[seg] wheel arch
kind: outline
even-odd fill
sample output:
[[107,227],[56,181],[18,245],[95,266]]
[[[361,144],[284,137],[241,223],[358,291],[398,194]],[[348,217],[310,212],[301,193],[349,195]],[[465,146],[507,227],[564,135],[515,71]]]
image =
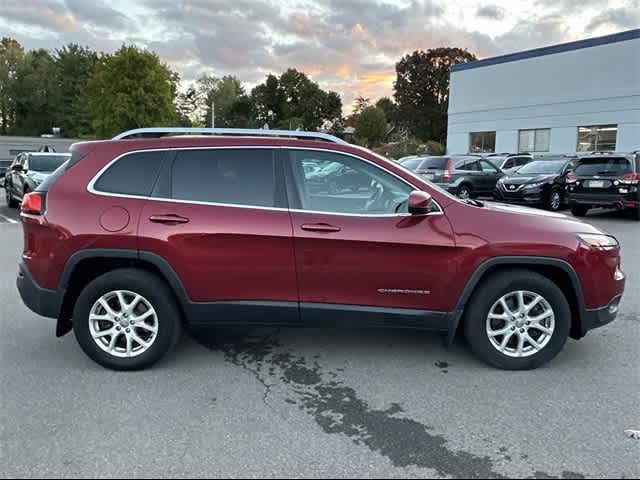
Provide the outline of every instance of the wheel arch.
[[452,343],[460,327],[462,318],[470,299],[484,279],[493,274],[502,271],[507,271],[514,268],[534,271],[544,276],[557,285],[565,295],[569,304],[572,313],[570,336],[575,339],[580,339],[583,335],[582,325],[586,308],[582,288],[576,270],[567,262],[560,259],[545,257],[517,257],[498,257],[487,260],[476,269],[467,282],[452,317],[448,339],[448,344]]
[[102,275],[111,271],[122,268],[137,268],[154,274],[164,281],[173,293],[184,322],[188,300],[186,292],[177,274],[165,259],[153,253],[134,250],[108,249],[90,249],[76,252],[66,263],[60,282],[60,288],[64,293],[56,330],[56,335],[60,337],[71,331],[71,322],[73,310],[77,299],[80,293],[87,284]]

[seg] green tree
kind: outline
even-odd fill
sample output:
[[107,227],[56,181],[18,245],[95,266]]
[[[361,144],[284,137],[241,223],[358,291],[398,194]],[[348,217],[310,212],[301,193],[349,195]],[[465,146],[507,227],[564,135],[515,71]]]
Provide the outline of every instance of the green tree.
[[447,127],[447,115],[449,95],[450,69],[453,65],[476,60],[476,56],[464,49],[456,48],[438,48],[425,51],[416,51],[402,58],[396,65],[397,78],[394,85],[395,97],[398,108],[399,121],[402,125],[407,127],[412,134],[424,140],[434,139],[442,142],[446,141]]
[[44,133],[51,133],[52,127],[56,126],[56,114],[59,110],[60,92],[56,80],[56,69],[53,57],[44,48],[27,52],[16,70],[15,105],[15,120],[12,130],[16,133],[27,135],[40,135]]
[[213,103],[215,111],[215,127],[234,127],[234,116],[232,113],[235,103],[247,95],[242,84],[235,76],[225,76],[221,78],[217,78],[212,76],[203,76],[198,80],[196,92],[199,104],[198,109],[202,111],[202,123],[210,127],[211,121],[211,109]]
[[88,82],[85,91],[87,103],[94,115],[92,124],[98,137],[109,137],[125,130],[141,127],[166,126],[176,122],[176,107],[174,103],[176,92],[176,78],[169,68],[162,64],[157,55],[131,46],[124,46],[113,55],[106,56],[103,63],[98,66]]
[[6,135],[13,126],[15,122],[16,104],[17,78],[17,72],[24,58],[24,51],[22,47],[15,39],[3,37],[0,43],[0,132]]
[[361,96],[359,96],[354,100],[353,105],[353,114],[356,118],[363,111],[371,105],[371,99],[367,97]]
[[386,134],[387,122],[384,111],[377,107],[371,106],[364,109],[359,115],[356,127],[355,134],[357,138],[365,140],[368,146],[374,146],[380,143],[384,138]]
[[56,81],[60,100],[59,109],[56,113],[56,122],[61,129],[63,136],[74,137],[92,133],[91,114],[82,98],[82,94],[90,77],[100,61],[98,54],[88,48],[82,47],[76,44],[69,44],[57,50],[55,55]]
[[318,84],[310,80],[305,74],[294,69],[289,69],[278,78],[273,75],[269,75],[263,84],[256,86],[251,93],[251,99],[253,106],[253,116],[256,124],[261,125],[267,123],[272,126],[287,126],[294,123],[307,130],[317,130],[327,121],[332,122],[341,118],[342,104],[340,97],[336,92],[327,92],[321,89]]
[[177,95],[176,102],[176,107],[179,125],[188,126],[199,127],[204,125],[196,113],[199,109],[201,103],[197,92],[194,87],[190,87],[184,92]]
[[249,128],[253,126],[251,117],[252,111],[252,104],[251,100],[248,96],[244,95],[237,98],[232,105],[228,113],[228,124],[234,128]]
[[384,111],[386,118],[389,124],[395,125],[397,121],[397,105],[388,97],[382,97],[376,102],[375,106],[379,108]]

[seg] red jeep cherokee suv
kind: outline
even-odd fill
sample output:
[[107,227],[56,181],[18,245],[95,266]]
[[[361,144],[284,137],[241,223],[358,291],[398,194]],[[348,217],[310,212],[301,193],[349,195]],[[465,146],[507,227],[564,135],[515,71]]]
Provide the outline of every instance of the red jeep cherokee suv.
[[57,319],[58,337],[73,329],[84,352],[101,365],[118,370],[142,369],[155,363],[175,345],[183,326],[357,326],[407,328],[443,332],[450,342],[461,328],[475,353],[488,364],[505,369],[532,369],[550,360],[562,349],[568,337],[581,338],[588,331],[615,319],[625,283],[617,240],[592,226],[556,214],[522,208],[459,200],[393,162],[331,136],[306,132],[187,129],[142,129],[119,135],[115,140],[74,144],[71,158],[23,202],[24,252],[16,284],[26,305],[38,314]]

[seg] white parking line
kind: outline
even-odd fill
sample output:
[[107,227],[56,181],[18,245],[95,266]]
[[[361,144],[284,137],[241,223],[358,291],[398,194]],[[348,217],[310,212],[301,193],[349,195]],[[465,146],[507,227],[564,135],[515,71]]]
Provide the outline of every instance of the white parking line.
[[10,224],[15,224],[19,223],[19,222],[3,215],[0,215],[0,223],[3,223],[3,221]]

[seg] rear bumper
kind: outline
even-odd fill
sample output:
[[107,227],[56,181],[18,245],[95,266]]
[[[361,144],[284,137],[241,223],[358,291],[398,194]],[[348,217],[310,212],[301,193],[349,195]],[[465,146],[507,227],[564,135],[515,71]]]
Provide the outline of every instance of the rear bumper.
[[589,331],[606,325],[612,322],[617,318],[619,311],[619,306],[622,298],[622,294],[614,298],[607,306],[599,309],[587,310],[583,313],[580,336],[584,336]]
[[597,206],[606,207],[613,207],[621,209],[632,208],[640,209],[640,194],[636,193],[630,194],[615,194],[597,195],[589,194],[571,193],[569,197],[570,205],[597,207]]
[[24,263],[19,264],[18,276],[16,281],[18,290],[25,305],[36,314],[45,317],[57,319],[60,313],[62,302],[62,295],[57,291],[45,289],[39,286]]

